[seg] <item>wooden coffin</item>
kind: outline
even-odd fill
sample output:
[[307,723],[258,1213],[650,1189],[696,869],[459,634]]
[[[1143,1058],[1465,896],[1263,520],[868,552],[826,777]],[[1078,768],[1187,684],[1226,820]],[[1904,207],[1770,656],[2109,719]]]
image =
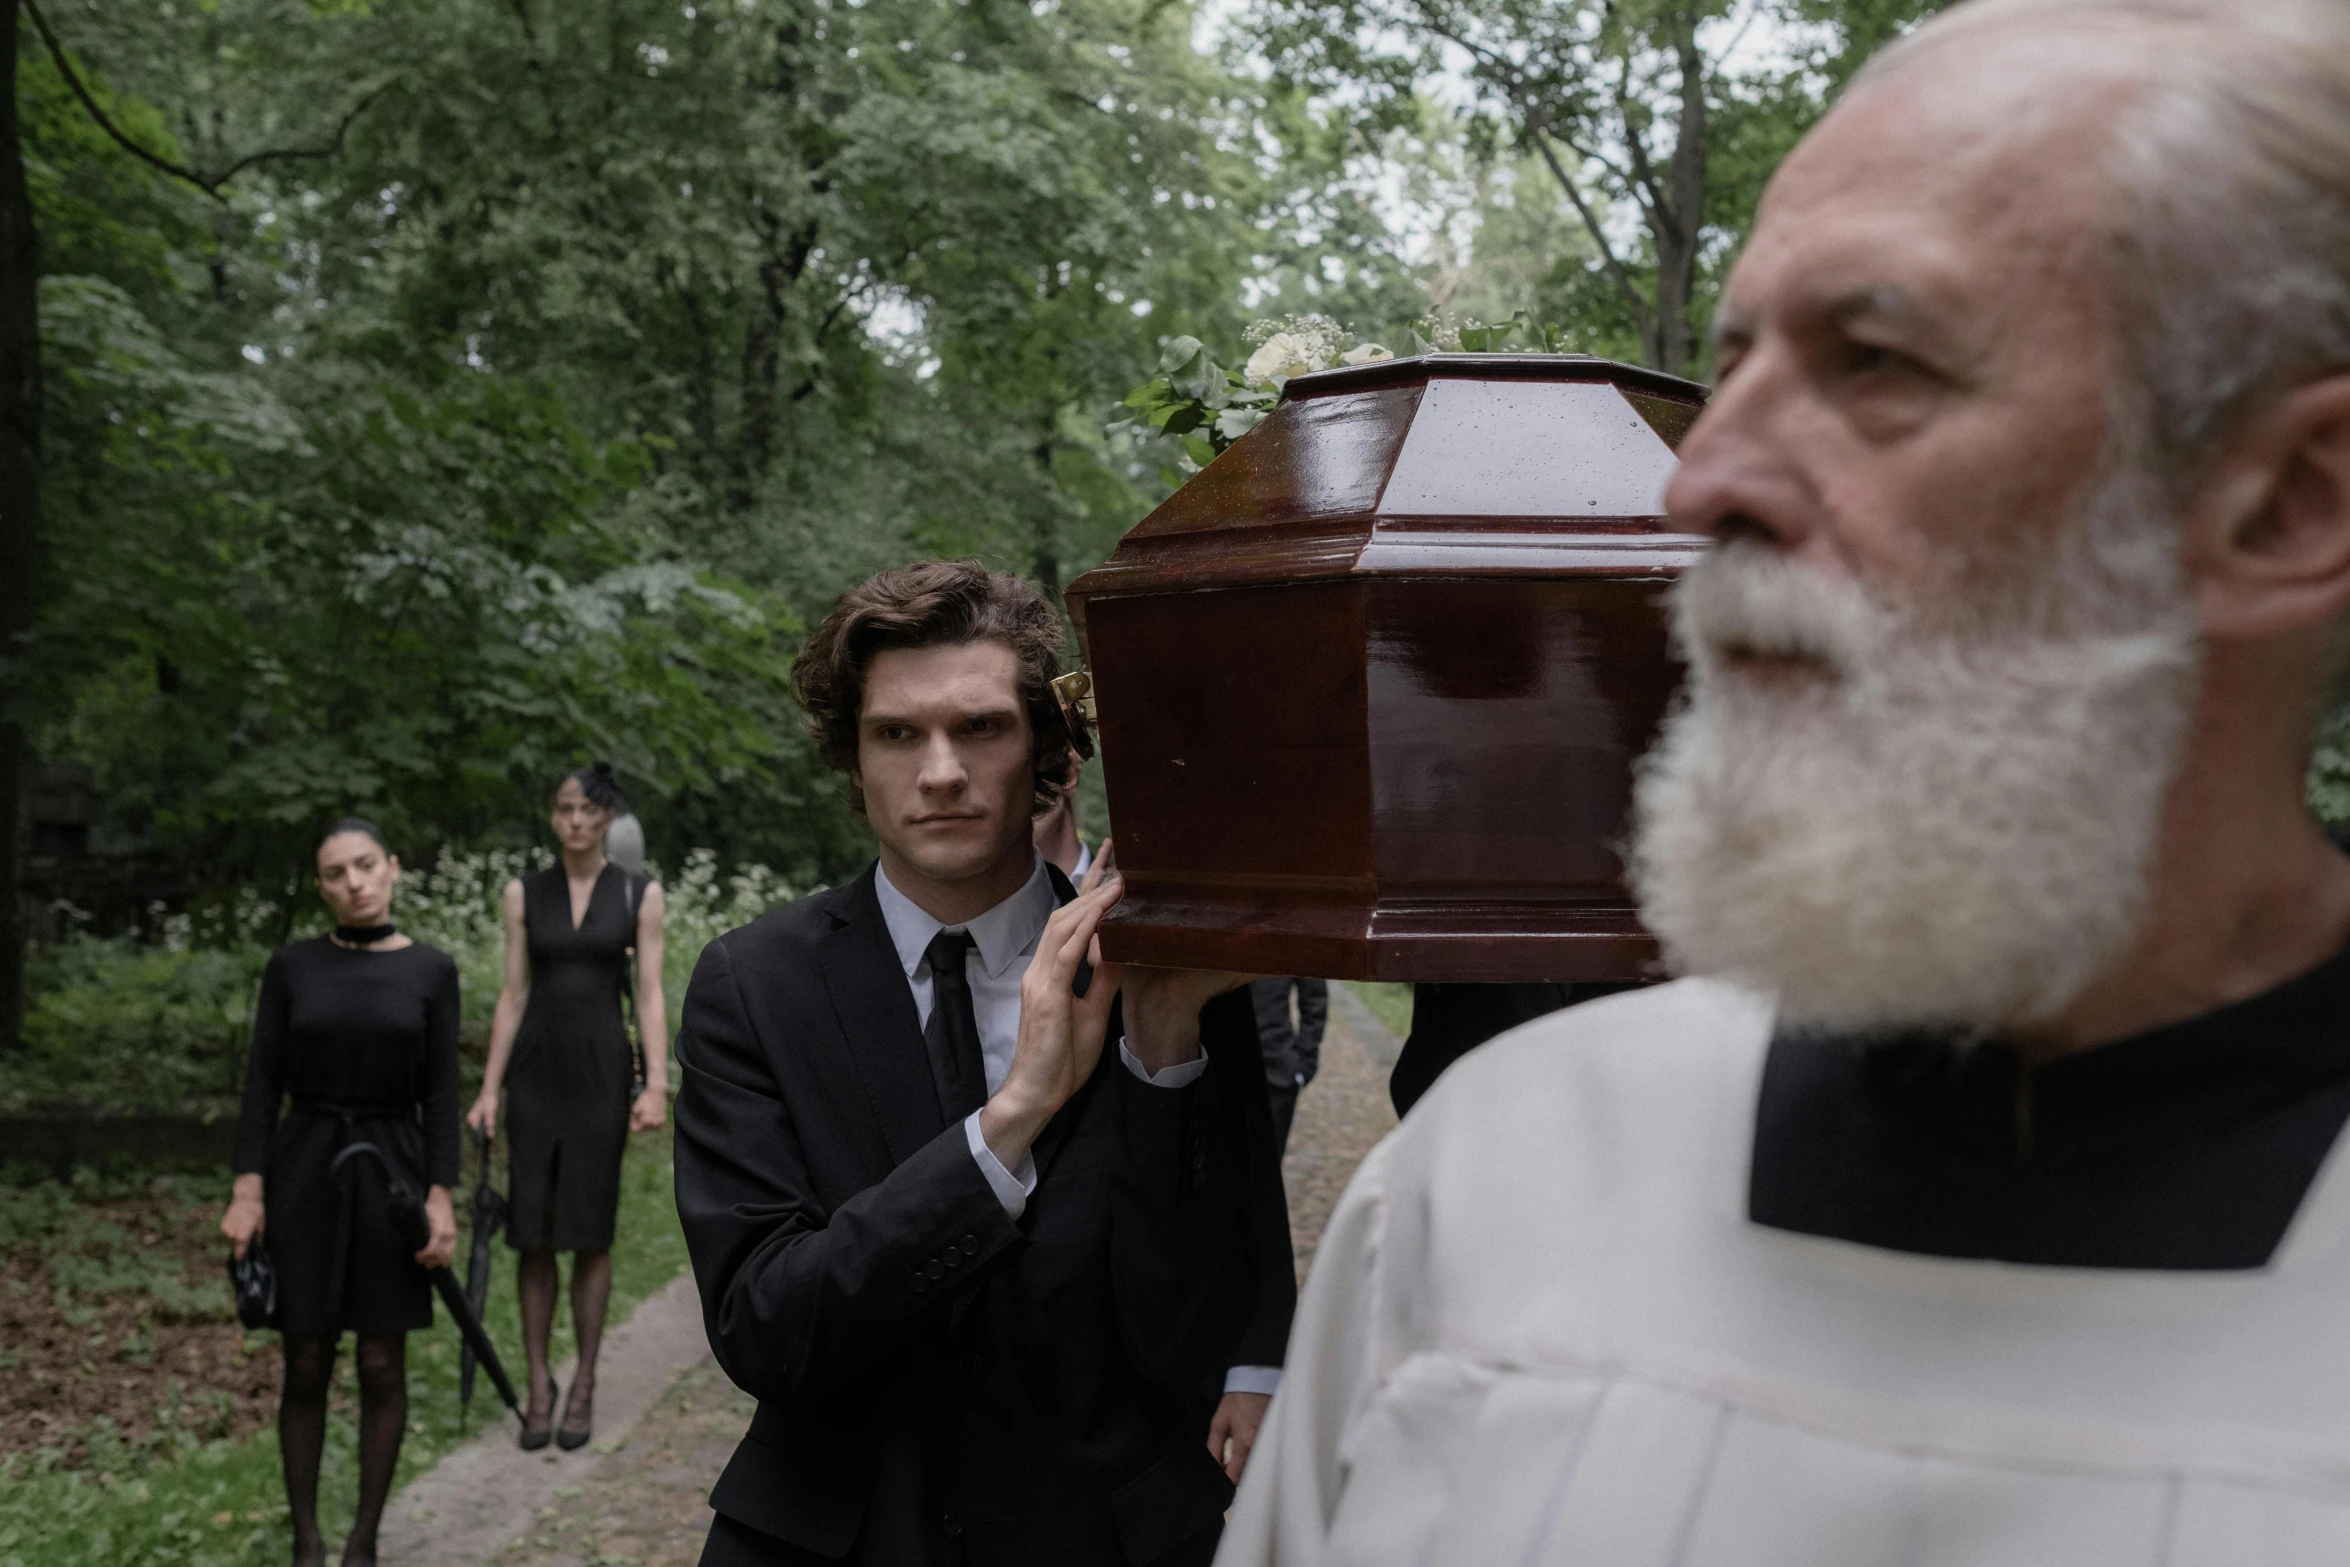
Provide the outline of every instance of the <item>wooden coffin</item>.
[[1674,449],[1702,406],[1703,387],[1651,371],[1584,357],[1455,354],[1346,367],[1294,379],[1276,410],[1127,534],[1107,561],[1066,593],[1095,682],[1102,760],[1126,894],[1101,938],[1110,960],[1336,978],[1448,981],[1593,980],[1637,977],[1656,956],[1621,880],[1631,774],[1678,682],[1661,611],[1665,587],[1702,545],[1659,516]]

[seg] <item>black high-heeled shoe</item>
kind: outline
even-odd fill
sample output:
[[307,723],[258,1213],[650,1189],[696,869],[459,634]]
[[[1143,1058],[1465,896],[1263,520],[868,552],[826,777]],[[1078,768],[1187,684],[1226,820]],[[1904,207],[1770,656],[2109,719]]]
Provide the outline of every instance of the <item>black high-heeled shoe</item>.
[[572,1398],[576,1396],[579,1384],[576,1378],[565,1398],[562,1423],[556,1428],[554,1439],[557,1446],[564,1451],[574,1451],[587,1445],[592,1438],[592,1391],[589,1421],[585,1428],[577,1431],[568,1429]]
[[518,1439],[520,1449],[527,1452],[536,1452],[547,1447],[554,1434],[552,1420],[554,1409],[554,1390],[551,1383],[548,1403],[550,1424],[534,1427],[530,1425],[526,1413]]

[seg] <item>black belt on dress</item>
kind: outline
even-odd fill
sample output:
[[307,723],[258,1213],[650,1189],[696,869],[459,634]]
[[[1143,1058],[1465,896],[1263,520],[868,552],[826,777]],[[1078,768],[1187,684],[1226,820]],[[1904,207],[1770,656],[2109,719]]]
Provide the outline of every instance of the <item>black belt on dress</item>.
[[368,1119],[390,1119],[413,1120],[416,1107],[412,1101],[339,1101],[295,1096],[292,1101],[292,1109],[297,1113],[320,1116],[348,1121]]
[[[385,1101],[348,1102],[296,1097],[291,1101],[294,1112],[340,1121],[337,1152],[351,1143],[356,1121],[381,1119],[404,1120],[413,1124],[416,1108],[413,1102]],[[341,1316],[346,1289],[351,1233],[356,1221],[356,1187],[348,1177],[338,1181],[336,1225],[328,1281],[328,1305],[331,1315]],[[391,1150],[383,1150],[387,1159],[392,1158]]]

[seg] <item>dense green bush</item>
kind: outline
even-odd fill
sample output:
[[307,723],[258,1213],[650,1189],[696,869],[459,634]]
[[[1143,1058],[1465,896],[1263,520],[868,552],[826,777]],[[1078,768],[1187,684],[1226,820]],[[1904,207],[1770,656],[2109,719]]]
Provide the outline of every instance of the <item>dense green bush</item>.
[[[34,962],[25,1051],[0,1056],[0,1113],[60,1102],[155,1110],[239,1092],[260,980],[276,931],[267,902],[253,897],[200,924],[183,915],[165,919],[157,941],[74,936],[39,951]],[[503,974],[502,891],[508,880],[551,862],[543,852],[447,855],[427,871],[410,871],[401,882],[394,913],[407,932],[450,953],[459,967],[463,1010],[469,1033],[487,1029]],[[694,964],[710,939],[790,900],[796,893],[775,873],[755,865],[721,877],[714,852],[694,849],[674,876],[662,876],[667,900],[665,986],[673,1026]],[[315,934],[327,924],[323,909],[295,926],[295,937]]]
[[74,938],[37,953],[30,976],[33,995],[25,1027],[25,1049],[6,1058],[0,1073],[0,1108],[18,1110],[47,1101],[95,1102],[123,1107],[150,1107],[236,1092],[241,1077],[253,1006],[266,950],[250,944],[211,950],[143,944],[130,938]]

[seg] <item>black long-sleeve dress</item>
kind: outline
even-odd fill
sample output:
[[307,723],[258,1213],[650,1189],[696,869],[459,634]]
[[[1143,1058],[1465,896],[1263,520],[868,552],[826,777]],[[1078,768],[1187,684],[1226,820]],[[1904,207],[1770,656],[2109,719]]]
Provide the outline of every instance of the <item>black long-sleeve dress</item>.
[[584,917],[574,927],[567,874],[561,865],[522,878],[531,988],[505,1079],[505,1108],[511,1171],[509,1241],[518,1250],[603,1251],[613,1244],[635,1069],[622,1011],[643,883],[608,863],[593,887]]
[[[364,1140],[380,1148],[420,1197],[431,1184],[455,1188],[459,1172],[458,975],[450,956],[423,943],[391,951],[351,950],[323,936],[279,949],[264,971],[234,1162],[235,1172],[264,1175],[264,1243],[279,1275],[279,1325],[285,1332],[385,1334],[428,1328],[432,1320],[431,1290],[411,1247],[391,1228],[382,1183],[362,1158],[345,1167],[340,1184],[329,1175],[332,1161],[345,1146]],[[290,1096],[291,1111],[279,1125],[280,1101]]]

